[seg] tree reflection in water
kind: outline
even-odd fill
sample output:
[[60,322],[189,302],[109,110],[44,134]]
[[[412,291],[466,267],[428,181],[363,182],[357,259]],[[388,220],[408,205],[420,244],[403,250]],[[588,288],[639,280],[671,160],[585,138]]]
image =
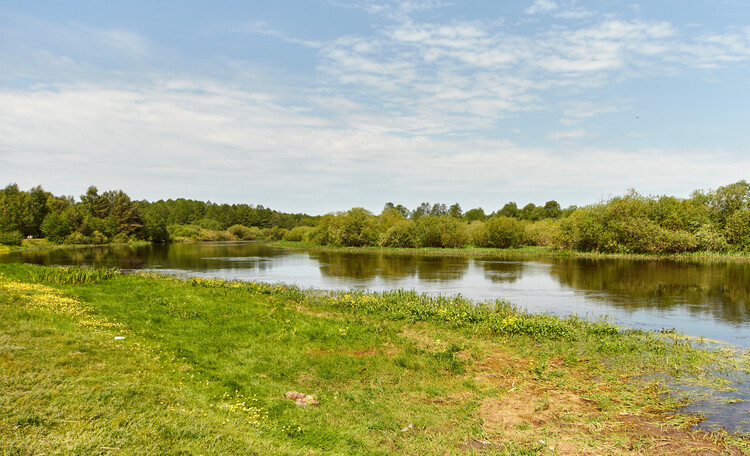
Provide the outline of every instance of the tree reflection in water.
[[630,309],[671,309],[679,307],[696,314],[710,313],[719,320],[741,323],[750,321],[750,263],[724,263],[702,262],[611,260],[579,259],[550,259],[553,266],[550,271],[562,284],[578,290],[599,291],[604,293],[591,295],[591,299],[606,301],[609,305]]

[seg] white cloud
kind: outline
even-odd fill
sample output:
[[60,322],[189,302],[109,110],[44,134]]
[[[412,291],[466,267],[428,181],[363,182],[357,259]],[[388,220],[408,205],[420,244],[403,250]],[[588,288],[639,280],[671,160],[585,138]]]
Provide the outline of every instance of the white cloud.
[[401,21],[408,21],[416,13],[436,9],[447,5],[449,3],[438,0],[365,0],[342,4],[339,6],[360,8],[370,13],[384,16],[392,20]]
[[557,9],[558,5],[552,0],[534,0],[534,3],[529,7],[525,9],[525,13],[530,14],[549,13]]
[[267,22],[261,21],[251,21],[238,26],[230,27],[226,30],[236,33],[255,34],[269,36],[291,44],[299,45],[311,48],[318,48],[322,46],[321,42],[313,40],[307,40],[296,38],[280,30],[274,29]]
[[556,140],[567,140],[580,139],[585,137],[589,134],[583,129],[574,129],[572,130],[560,131],[551,133],[547,136],[551,139]]
[[[135,198],[192,197],[217,201],[245,201],[290,211],[325,212],[361,205],[377,211],[387,199],[415,205],[419,200],[462,201],[465,195],[484,195],[483,207],[496,208],[497,198],[542,201],[554,197],[566,204],[579,203],[588,195],[622,191],[632,185],[644,192],[671,192],[686,182],[720,186],[737,174],[739,169],[750,169],[750,159],[716,160],[702,151],[662,150],[641,151],[590,149],[572,152],[522,146],[510,140],[473,137],[438,138],[422,135],[403,136],[399,123],[413,121],[412,116],[387,123],[388,115],[376,116],[366,107],[349,101],[318,95],[298,103],[344,110],[340,118],[326,119],[290,105],[287,100],[247,92],[210,81],[182,79],[143,87],[61,86],[53,90],[0,92],[0,135],[5,139],[0,147],[0,179],[17,182],[24,187],[40,184],[57,193],[79,194],[91,183],[103,189],[121,188]],[[560,132],[559,139],[580,138],[584,130]],[[403,201],[405,194],[414,201]]]

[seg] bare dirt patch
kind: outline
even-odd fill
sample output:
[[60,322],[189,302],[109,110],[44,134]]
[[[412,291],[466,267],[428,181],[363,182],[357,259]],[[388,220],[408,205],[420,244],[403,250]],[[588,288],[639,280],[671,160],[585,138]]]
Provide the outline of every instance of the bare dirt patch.
[[[536,450],[539,454],[562,455],[642,455],[656,456],[691,455],[741,455],[741,451],[728,449],[717,439],[704,432],[680,429],[668,424],[665,416],[646,413],[632,414],[614,409],[607,411],[599,409],[596,404],[579,391],[568,390],[539,379],[530,374],[530,361],[494,349],[473,365],[474,380],[495,387],[498,391],[482,401],[478,411],[483,424],[485,439],[468,441],[461,446],[467,451],[494,452],[512,445]],[[598,385],[591,383],[592,391]]]

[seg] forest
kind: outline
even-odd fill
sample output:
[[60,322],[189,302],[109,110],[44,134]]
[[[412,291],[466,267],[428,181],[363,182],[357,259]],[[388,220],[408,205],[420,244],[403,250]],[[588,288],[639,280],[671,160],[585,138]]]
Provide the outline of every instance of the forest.
[[634,190],[595,204],[563,208],[554,200],[538,206],[530,203],[520,208],[513,201],[487,214],[481,207],[463,211],[458,203],[452,205],[424,203],[413,209],[388,201],[379,215],[360,207],[321,216],[286,213],[248,204],[219,204],[186,199],[133,202],[121,189],[102,192],[92,185],[78,200],[70,196],[56,196],[39,186],[24,192],[12,183],[0,191],[0,244],[20,245],[26,237],[44,237],[57,244],[98,244],[143,241],[152,242],[238,240],[287,240],[327,246],[418,248],[463,248],[469,246],[487,248],[515,248],[525,246],[542,246],[563,250],[611,253],[673,253],[703,251],[718,252],[746,252],[750,250],[750,184],[743,180],[712,190],[696,190],[687,198],[668,196],[644,196]]

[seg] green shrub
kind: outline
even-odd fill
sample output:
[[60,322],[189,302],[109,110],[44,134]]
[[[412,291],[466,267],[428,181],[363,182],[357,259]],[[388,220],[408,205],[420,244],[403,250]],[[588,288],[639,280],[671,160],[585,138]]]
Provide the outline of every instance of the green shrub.
[[108,242],[108,238],[102,233],[98,231],[94,231],[91,236],[91,243],[94,244],[105,244]]
[[417,247],[416,224],[410,220],[403,220],[396,223],[380,236],[379,245],[385,247],[408,248],[413,248]]
[[[331,234],[330,225],[326,223],[322,223],[314,228],[308,235],[309,241],[321,245],[332,245],[332,238]],[[324,219],[329,216],[328,215],[323,217]]]
[[120,244],[124,243],[128,243],[130,241],[130,237],[127,234],[123,233],[118,233],[112,238],[111,242]]
[[589,206],[589,207],[578,209],[561,221],[555,239],[555,245],[560,248],[583,251],[598,250],[603,236],[604,226],[599,214],[601,211],[599,206]]
[[283,239],[287,241],[297,242],[306,241],[309,239],[309,235],[314,229],[313,227],[305,226],[299,226],[292,229],[284,235]]
[[260,228],[253,226],[254,227],[249,227],[239,224],[231,226],[226,230],[235,238],[241,240],[257,240],[263,238],[263,234]]
[[750,209],[746,209],[744,210],[738,210],[728,217],[725,228],[726,236],[726,240],[732,245],[742,250],[746,250],[750,249]]
[[195,225],[170,225],[168,229],[171,238],[179,238],[196,239],[200,236],[201,228]]
[[441,247],[448,248],[461,248],[468,242],[467,229],[467,225],[460,219],[450,216],[440,216],[438,222],[441,233]]
[[201,229],[198,236],[196,240],[203,241],[225,241],[230,240],[230,235],[228,232],[219,230]]
[[698,247],[701,250],[719,252],[726,251],[728,247],[728,244],[726,239],[722,233],[712,225],[708,224],[704,224],[696,231],[695,235]]
[[353,247],[376,245],[378,237],[376,226],[376,220],[373,214],[362,208],[353,208],[342,214],[337,215],[335,222],[336,227],[334,239],[336,244],[346,246],[355,246]]
[[501,248],[520,247],[524,241],[525,235],[525,229],[523,223],[513,218],[501,215],[492,217],[483,224],[480,229],[476,230],[474,233],[475,238],[472,240],[474,244],[480,247]]
[[696,236],[684,230],[679,230],[673,231],[665,229],[660,229],[660,234],[658,238],[659,242],[657,249],[653,250],[654,253],[678,253],[698,250],[698,240]]
[[5,232],[0,232],[0,244],[9,245],[20,246],[23,240],[23,236],[20,231],[9,231]]
[[417,219],[416,226],[417,243],[419,247],[442,247],[441,228],[438,221],[438,217],[424,216]]
[[378,241],[379,235],[377,225],[378,220],[373,214],[362,208],[354,208],[346,212],[334,214],[328,214],[323,216],[317,228],[309,233],[309,241],[324,245],[329,245],[350,246],[355,247],[376,245]]
[[555,240],[558,236],[559,224],[561,223],[556,219],[543,219],[536,222],[527,222],[524,224],[526,244],[540,246],[550,246],[554,245]]
[[275,240],[282,240],[289,230],[284,228],[276,227],[266,228],[262,230],[262,235],[264,239]]
[[463,220],[447,215],[440,215],[438,216],[424,216],[419,218],[416,222],[416,241],[419,247],[456,248],[461,248],[468,242],[467,227]]
[[79,232],[74,232],[65,238],[65,244],[73,244],[82,245],[91,244],[92,242],[91,238]]

